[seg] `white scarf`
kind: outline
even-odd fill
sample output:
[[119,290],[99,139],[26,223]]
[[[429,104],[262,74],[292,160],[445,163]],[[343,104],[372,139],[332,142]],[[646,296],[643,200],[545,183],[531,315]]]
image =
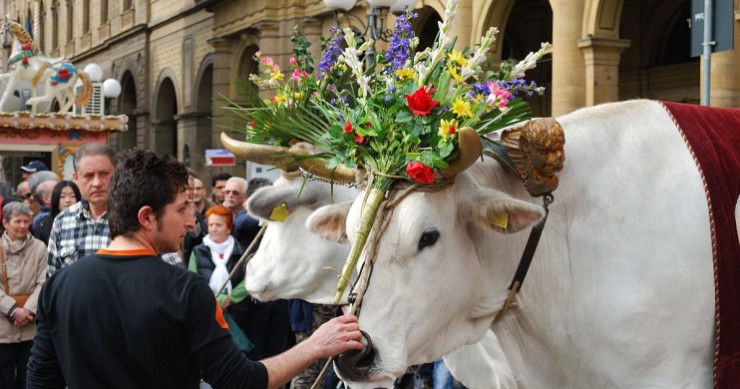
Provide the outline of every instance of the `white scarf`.
[[[211,259],[215,267],[209,281],[209,285],[214,292],[218,292],[228,278],[229,274],[226,265],[233,251],[235,239],[230,235],[227,240],[221,243],[217,243],[212,240],[208,234],[203,239],[203,244],[210,249],[211,255]],[[230,295],[232,290],[232,285],[230,280],[224,290],[223,294]]]

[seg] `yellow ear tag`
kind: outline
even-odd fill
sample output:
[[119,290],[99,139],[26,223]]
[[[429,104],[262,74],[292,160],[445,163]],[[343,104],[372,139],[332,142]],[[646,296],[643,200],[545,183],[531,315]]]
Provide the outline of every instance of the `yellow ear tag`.
[[493,226],[498,227],[505,230],[508,228],[508,213],[504,212],[503,212],[494,216],[490,221]]
[[283,203],[273,209],[271,213],[269,218],[271,221],[284,222],[288,216],[289,215],[289,211],[286,204],[284,203]]

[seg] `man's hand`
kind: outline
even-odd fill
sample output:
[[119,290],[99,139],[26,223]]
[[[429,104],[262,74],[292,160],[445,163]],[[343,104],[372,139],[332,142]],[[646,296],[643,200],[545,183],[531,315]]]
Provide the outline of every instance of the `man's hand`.
[[356,349],[361,350],[363,346],[361,342],[362,336],[359,329],[358,318],[353,315],[342,315],[331,320],[320,326],[306,341],[310,343],[314,348],[316,358],[326,358],[337,355],[345,351],[352,349]]
[[351,349],[362,349],[361,336],[357,319],[354,315],[344,315],[326,322],[321,326],[307,339],[299,343],[294,347],[279,355],[261,361],[268,371],[268,388],[272,389],[280,387],[302,371],[317,359],[330,357]]
[[20,327],[25,326],[34,320],[34,315],[28,310],[24,308],[17,308],[13,313],[12,317],[14,325]]

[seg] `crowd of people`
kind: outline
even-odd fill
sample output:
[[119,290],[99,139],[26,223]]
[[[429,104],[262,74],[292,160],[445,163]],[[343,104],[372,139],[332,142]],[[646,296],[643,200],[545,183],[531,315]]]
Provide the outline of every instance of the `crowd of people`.
[[[210,195],[198,174],[174,159],[136,150],[117,155],[105,144],[85,144],[75,152],[73,181],[62,180],[42,162],[35,159],[21,168],[23,180],[15,187],[0,181],[0,195],[2,224],[0,246],[0,312],[8,320],[0,320],[0,388],[76,388],[99,387],[110,381],[126,387],[190,387],[199,380],[209,381],[215,387],[278,387],[292,378],[290,389],[310,389],[326,359],[342,350],[360,347],[356,318],[341,315],[335,306],[312,305],[300,300],[261,302],[251,298],[244,287],[245,267],[240,262],[249,248],[253,253],[258,248],[260,223],[245,210],[246,200],[260,187],[273,184],[266,178],[245,179],[220,172],[210,178]],[[430,388],[431,366],[410,369],[408,374],[397,382],[399,388]],[[307,350],[295,344],[314,343],[324,342],[323,346],[299,358],[285,350]],[[166,226],[164,218],[182,196],[186,204]],[[194,326],[184,333],[157,321],[173,323],[183,319]],[[73,372],[100,364],[101,371],[74,377]],[[148,373],[135,378],[135,366],[151,361]],[[330,373],[321,387],[331,389],[337,388],[338,379]],[[204,285],[196,286],[178,270],[200,278]],[[120,355],[98,356],[102,349],[121,350]],[[142,351],[155,345],[171,351],[162,355],[160,350]],[[201,288],[205,285],[213,302],[205,301]],[[185,335],[188,344],[178,344],[174,336]],[[339,334],[347,338],[339,347],[333,342]],[[86,266],[69,267],[84,258]],[[222,344],[224,333],[230,340],[228,348]],[[152,269],[151,258],[162,264]],[[168,290],[151,293],[164,284]],[[131,304],[149,300],[146,309],[140,304]],[[235,376],[231,368],[245,371]],[[96,318],[108,318],[108,322],[99,322]],[[156,354],[170,359],[157,360]],[[200,381],[201,389],[210,385]],[[341,316],[339,324],[331,319]]]
[[259,229],[259,223],[243,209],[249,193],[272,182],[262,179],[247,181],[221,172],[212,177],[210,197],[202,180],[173,158],[134,149],[117,155],[105,144],[85,144],[75,152],[73,181],[62,180],[41,161],[32,161],[23,167],[23,181],[13,190],[8,183],[0,183],[2,235],[0,254],[0,312],[8,319],[0,321],[0,388],[172,387],[181,388],[210,384],[215,388],[275,388],[283,386],[316,360],[353,348],[361,348],[359,328],[354,316],[341,316],[324,325],[305,341],[296,346],[289,326],[287,301],[263,303],[250,299],[244,287],[244,268],[236,266]]

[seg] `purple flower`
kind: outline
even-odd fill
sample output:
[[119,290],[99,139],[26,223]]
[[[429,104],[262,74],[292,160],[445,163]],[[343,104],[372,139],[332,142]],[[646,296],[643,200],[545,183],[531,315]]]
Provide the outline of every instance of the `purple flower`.
[[328,42],[328,43],[321,60],[317,67],[319,70],[319,79],[323,78],[323,75],[330,73],[338,58],[342,51],[341,45],[343,38],[341,31],[337,31],[333,28],[329,31],[333,36]]
[[410,57],[410,44],[414,34],[411,24],[411,19],[415,18],[416,14],[408,11],[408,8],[405,13],[397,17],[394,32],[389,43],[389,47],[385,55],[386,61],[390,62],[391,66],[386,69],[387,74],[392,74],[395,70],[402,69],[407,61]]
[[487,83],[486,82],[482,82],[480,83],[474,83],[473,86],[473,90],[471,90],[471,96],[475,96],[477,94],[482,94],[487,95],[491,93]]
[[513,95],[525,95],[529,97],[538,92],[538,88],[537,84],[533,81],[527,83],[523,78],[519,78],[508,81],[499,81],[498,83],[502,89],[506,89]]

